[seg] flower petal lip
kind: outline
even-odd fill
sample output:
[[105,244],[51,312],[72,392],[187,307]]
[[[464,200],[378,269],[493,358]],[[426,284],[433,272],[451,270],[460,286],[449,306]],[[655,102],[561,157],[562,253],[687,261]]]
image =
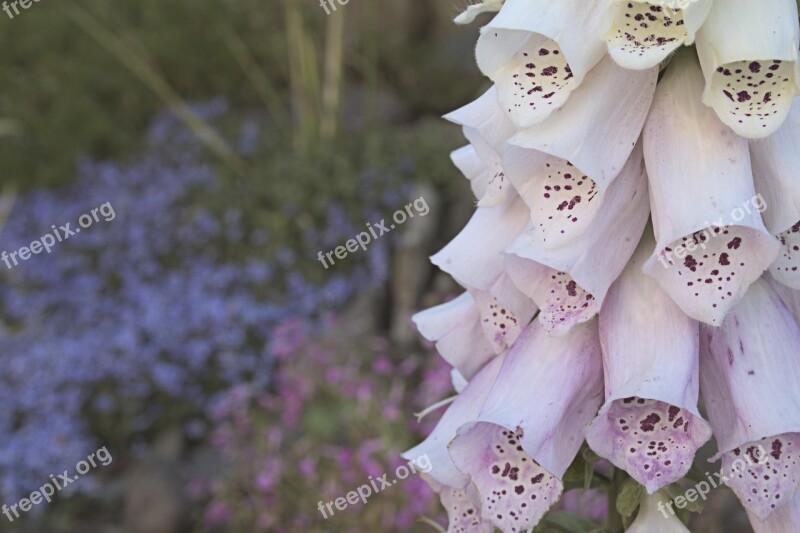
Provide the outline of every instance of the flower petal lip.
[[549,249],[538,243],[532,225],[506,248],[505,269],[509,277],[524,294],[533,299],[541,311],[539,319],[551,334],[562,335],[577,323],[588,321],[599,312],[609,288],[622,271],[635,250],[647,222],[649,211],[647,182],[642,162],[641,146],[637,145],[619,176],[610,186],[607,197],[594,222],[581,237],[558,249]]
[[465,490],[448,487],[442,487],[440,494],[441,502],[447,513],[449,522],[448,533],[493,533],[494,529],[489,521],[484,520],[480,513],[480,511],[474,504],[472,500],[476,498],[474,485],[470,484]]
[[606,48],[602,36],[610,21],[610,0],[561,0],[557,2],[546,0],[507,0],[498,14],[481,32],[476,49],[477,63],[482,72],[497,84],[500,102],[507,115],[519,127],[528,127],[541,121],[566,102],[570,94],[603,56]]
[[656,66],[681,46],[692,44],[697,31],[703,24],[711,8],[712,0],[695,0],[684,2],[685,6],[678,5],[670,6],[668,2],[659,2],[643,0],[616,0],[614,7],[614,23],[606,37],[609,53],[616,63],[625,68],[632,69],[644,69]]
[[518,196],[514,195],[510,200],[493,207],[479,207],[464,229],[438,253],[431,257],[432,263],[451,276],[464,287],[490,292],[493,286],[499,281],[503,274],[503,251],[525,227],[529,220],[529,209]]
[[643,270],[656,280],[686,314],[697,320],[716,326],[739,300],[749,285],[761,275],[777,257],[779,246],[777,240],[765,228],[758,209],[753,204],[757,197],[754,185],[747,142],[721,123],[715,113],[700,102],[703,83],[702,74],[691,49],[684,49],[677,53],[658,86],[652,109],[644,128],[644,155],[649,179],[652,215],[657,247]]
[[793,103],[786,122],[770,137],[749,142],[756,189],[762,197],[765,210],[763,216],[766,226],[773,235],[777,236],[781,244],[781,248],[778,258],[770,267],[770,272],[779,282],[796,289],[800,289],[800,98]]
[[[473,186],[473,191],[478,199],[478,206],[491,207],[502,203],[513,196],[513,188],[507,181],[502,165],[503,146],[517,129],[505,116],[499,106],[496,88],[492,87],[478,99],[446,115],[446,119],[462,126],[465,137],[470,141],[474,154],[458,151],[454,152],[454,162],[470,180]],[[474,160],[476,155],[486,167],[479,170]]]
[[[800,430],[800,360],[796,357],[800,350],[800,328],[783,301],[766,280],[757,280],[747,294],[718,328],[701,325],[701,391],[718,446],[718,455],[729,461],[734,460],[730,454],[748,453],[764,439],[768,439],[767,458],[773,453],[776,466],[784,454],[796,455],[798,445],[788,446],[788,442],[798,443]],[[788,469],[771,479],[753,476],[758,470],[747,470],[742,478],[732,477],[728,483],[749,510],[761,518],[790,502],[789,495],[795,493],[800,476],[800,465],[795,459]],[[768,499],[750,497],[755,484],[767,488]],[[781,471],[787,465],[780,463]]]
[[602,375],[600,350],[596,320],[575,327],[569,335],[561,338],[551,337],[536,321],[529,325],[509,352],[477,420],[462,426],[449,448],[451,457],[459,470],[470,475],[480,493],[483,515],[503,531],[521,531],[531,529],[564,490],[560,479],[575,457],[583,441],[583,432],[602,401]]
[[420,333],[428,340],[436,343],[436,349],[443,358],[466,378],[471,378],[490,360],[496,355],[492,345],[483,333],[479,308],[474,298],[468,291],[450,301],[415,314],[412,318]]
[[783,533],[795,531],[800,520],[800,493],[797,493],[794,497],[790,504],[785,505],[774,512],[765,520],[761,520],[752,513],[748,512],[751,525],[755,533]]
[[505,201],[507,193],[503,190],[506,186],[504,173],[501,168],[494,171],[479,157],[474,146],[468,145],[451,152],[451,159],[454,164],[470,182],[470,187],[480,206],[491,207]]
[[504,361],[505,356],[501,356],[492,360],[475,376],[447,409],[430,435],[422,442],[413,448],[403,453],[402,457],[408,460],[413,460],[426,455],[432,466],[431,470],[423,475],[441,484],[458,489],[465,489],[471,478],[455,467],[448,453],[447,446],[455,436],[459,427],[466,423],[476,420]]
[[600,316],[600,334],[604,365],[606,402],[587,431],[587,441],[594,451],[626,471],[652,494],[684,477],[691,467],[696,451],[712,437],[711,428],[698,412],[699,382],[699,327],[697,322],[686,316],[656,282],[640,271],[655,244],[647,229],[635,255],[609,291]]
[[800,70],[798,66],[798,48],[800,44],[800,28],[796,1],[790,0],[715,0],[707,19],[697,36],[697,50],[705,77],[704,103],[714,108],[721,120],[738,134],[748,138],[763,138],[775,132],[785,120],[793,99],[800,88]]
[[542,123],[519,132],[510,139],[503,158],[503,166],[510,181],[531,209],[531,219],[539,224],[536,234],[543,245],[553,248],[561,246],[580,235],[592,222],[610,185],[623,168],[639,138],[655,92],[658,68],[632,72],[618,66],[606,56],[586,77],[582,85],[574,91],[569,101]]

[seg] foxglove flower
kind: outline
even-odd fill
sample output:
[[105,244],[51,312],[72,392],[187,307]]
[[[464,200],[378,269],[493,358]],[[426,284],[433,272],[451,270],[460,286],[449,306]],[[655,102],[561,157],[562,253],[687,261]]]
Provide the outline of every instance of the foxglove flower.
[[800,328],[783,302],[766,281],[758,280],[751,288],[747,295],[718,328],[701,326],[701,388],[709,418],[716,438],[727,482],[750,513],[763,520],[779,507],[790,503],[800,483],[800,358]]
[[717,326],[747,289],[777,257],[778,242],[768,232],[754,203],[757,198],[754,186],[747,142],[726,128],[711,110],[701,103],[703,77],[696,60],[688,50],[676,55],[658,87],[652,110],[644,129],[644,155],[650,183],[652,210],[657,246],[645,269],[690,317]]
[[531,225],[506,249],[505,268],[508,275],[520,290],[534,301],[541,310],[538,319],[551,334],[563,335],[576,324],[590,320],[599,311],[609,287],[622,271],[640,239],[649,215],[647,184],[642,163],[641,148],[637,146],[625,167],[609,189],[607,198],[595,221],[581,237],[560,248],[553,250],[547,249],[537,242],[535,225]]
[[607,56],[589,73],[581,86],[576,89],[566,104],[542,123],[518,133],[511,139],[503,158],[503,166],[512,184],[529,206],[534,227],[531,233],[544,247],[557,248],[579,237],[592,223],[604,200],[608,188],[628,160],[639,137],[653,98],[657,77],[657,68],[641,72],[621,69]]
[[696,452],[711,436],[711,429],[698,412],[697,405],[699,393],[699,327],[697,322],[686,316],[652,279],[640,271],[655,244],[648,232],[626,269],[610,290],[600,317],[600,336],[603,353],[606,401],[587,433],[587,441],[594,451],[626,471],[652,494],[662,488],[683,478],[691,467]]
[[[502,165],[502,156],[504,144],[516,133],[515,127],[503,113],[499,105],[496,88],[492,87],[489,91],[473,102],[445,116],[446,119],[462,126],[465,137],[471,142],[470,146],[454,152],[451,156],[455,164],[470,181],[478,202],[478,206],[491,207],[509,200],[514,194],[514,190],[507,182]],[[484,166],[477,165],[476,157]]]
[[796,0],[715,0],[705,23],[697,34],[697,50],[705,77],[704,102],[715,110],[721,121],[739,135],[749,138],[763,138],[775,132],[785,120],[793,98],[797,93],[800,82],[798,67],[798,48],[800,44],[800,30]]
[[664,493],[659,492],[653,495],[644,497],[638,511],[637,517],[626,531],[626,533],[691,533],[674,513],[670,514],[666,505],[669,499]]
[[606,38],[610,56],[621,66],[631,69],[646,69],[657,65],[680,46],[692,44],[698,30],[705,20],[711,7],[712,0],[691,0],[680,2],[676,0],[672,2],[637,0],[616,0],[614,4],[614,23]]
[[779,256],[770,268],[770,272],[779,282],[796,289],[800,289],[800,99],[792,105],[788,119],[780,129],[768,138],[750,142],[750,148],[756,188],[761,196],[766,209],[763,215],[766,226],[772,234],[777,236],[781,245]]
[[596,321],[575,327],[568,337],[552,338],[536,321],[526,329],[509,352],[477,420],[462,426],[450,446],[450,455],[457,468],[470,476],[480,495],[481,515],[505,532],[527,531],[535,525],[546,511],[559,497],[563,489],[562,476],[574,459],[583,441],[583,432],[602,401],[602,381],[601,358]]
[[448,453],[447,447],[455,436],[458,428],[467,423],[477,420],[486,399],[499,373],[505,356],[501,356],[494,359],[479,372],[458,395],[442,416],[435,428],[426,440],[403,454],[404,459],[413,460],[423,456],[427,456],[432,466],[429,472],[422,474],[437,483],[461,490],[466,490],[471,478],[455,467]]
[[476,51],[477,63],[482,72],[497,85],[501,106],[517,127],[527,127],[540,122],[566,102],[571,92],[580,85],[586,75],[603,57],[606,48],[601,34],[608,23],[610,0],[507,0],[500,11],[488,25],[482,28]]

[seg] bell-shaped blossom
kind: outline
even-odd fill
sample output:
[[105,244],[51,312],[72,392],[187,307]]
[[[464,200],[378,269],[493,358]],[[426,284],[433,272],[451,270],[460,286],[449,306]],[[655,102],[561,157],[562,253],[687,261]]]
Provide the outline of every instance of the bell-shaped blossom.
[[431,262],[450,275],[465,288],[487,292],[501,300],[505,306],[516,310],[524,307],[514,293],[513,286],[505,275],[503,267],[503,251],[525,228],[530,219],[528,207],[515,193],[508,201],[493,207],[479,207],[464,229],[438,253],[431,257]]
[[558,338],[549,336],[539,323],[533,322],[523,333],[509,352],[477,420],[461,427],[450,446],[450,454],[457,468],[470,476],[479,493],[481,514],[504,532],[529,531],[557,499],[563,490],[562,477],[576,455],[583,441],[583,431],[595,414],[602,400],[602,378],[601,357],[596,321],[575,327],[569,336]]
[[751,157],[756,188],[762,197],[765,210],[762,216],[768,230],[780,240],[781,249],[777,259],[770,267],[770,272],[779,282],[796,289],[800,289],[800,100],[797,100],[792,106],[787,120],[779,130],[765,139],[750,142]]
[[[513,188],[507,181],[502,165],[502,156],[504,144],[514,135],[516,128],[505,115],[499,105],[496,88],[492,87],[477,100],[445,116],[446,119],[462,126],[465,137],[469,140],[472,151],[463,149],[455,151],[451,156],[455,164],[471,182],[473,191],[480,207],[491,207],[502,203],[513,196]],[[477,164],[476,157],[483,163],[483,168]]]
[[527,127],[540,122],[566,102],[571,92],[580,85],[585,75],[598,63],[605,53],[605,43],[601,34],[610,22],[609,0],[507,0],[500,11],[488,25],[482,28],[476,51],[477,63],[482,72],[497,85],[501,107],[517,127]]
[[412,319],[422,335],[428,340],[436,343],[437,350],[448,363],[452,366],[464,377],[468,379],[475,375],[491,358],[507,351],[536,312],[535,304],[516,290],[518,296],[512,301],[519,304],[519,307],[510,308],[503,305],[500,300],[483,291],[473,291],[464,293],[451,301],[428,309],[415,314]]
[[641,145],[637,145],[628,162],[608,190],[607,197],[594,222],[583,235],[558,249],[549,249],[541,245],[536,236],[536,227],[533,223],[506,249],[505,268],[508,275],[520,290],[534,301],[541,310],[538,319],[550,333],[558,335],[564,334],[576,324],[590,320],[599,311],[608,290],[634,252],[646,225],[649,212],[647,181],[642,163]]
[[658,1],[636,0],[616,0],[614,6],[614,23],[606,38],[610,56],[621,66],[631,69],[644,69],[656,66],[670,54],[683,45],[689,45],[693,43],[697,32],[704,22],[711,8],[712,0]]
[[473,375],[496,355],[481,326],[480,311],[473,297],[468,291],[450,301],[417,313],[411,318],[420,332],[428,341],[435,342],[438,353],[463,376],[469,377]]
[[760,519],[752,513],[748,513],[751,525],[755,533],[785,533],[797,531],[800,520],[800,493],[797,493],[791,503],[785,505],[773,512],[770,516],[763,520]]
[[766,137],[778,129],[785,119],[800,83],[800,71],[798,67],[798,48],[800,44],[800,30],[796,0],[715,0],[705,23],[697,34],[697,50],[705,77],[704,102],[715,110],[721,120],[738,134],[748,138]]
[[690,317],[717,326],[747,289],[777,257],[779,243],[765,228],[758,209],[747,142],[721,123],[713,111],[701,103],[703,76],[691,49],[685,49],[676,55],[658,86],[651,113],[644,128],[644,155],[650,183],[652,213],[657,246],[645,269]]
[[800,483],[800,355],[800,328],[779,296],[766,281],[760,280],[753,284],[744,299],[735,307],[720,327],[701,326],[701,389],[710,422],[714,431],[728,484],[751,513],[762,520],[778,508],[790,502]]
[[635,71],[623,69],[606,56],[588,75],[566,104],[542,123],[518,133],[510,140],[503,159],[503,166],[510,181],[531,209],[531,218],[535,225],[532,234],[540,244],[549,248],[557,248],[580,236],[592,223],[605,197],[608,188],[626,163],[640,135],[655,92],[658,70]]
[[505,356],[501,356],[489,362],[468,384],[447,409],[430,435],[422,442],[402,455],[404,459],[413,460],[426,455],[432,467],[424,475],[440,484],[464,490],[470,482],[470,476],[456,468],[448,453],[448,446],[455,437],[458,429],[463,425],[477,420],[487,397],[500,371]]
[[626,533],[690,533],[690,531],[667,505],[669,501],[669,497],[662,492],[644,497],[640,505],[636,518],[626,531]]
[[699,393],[699,324],[684,314],[655,281],[645,275],[641,270],[655,244],[650,232],[646,231],[637,251],[625,270],[609,291],[600,316],[600,337],[603,354],[606,402],[587,432],[587,442],[597,454],[625,470],[651,494],[685,476],[692,464],[696,451],[711,438],[711,428],[698,412],[697,405]]

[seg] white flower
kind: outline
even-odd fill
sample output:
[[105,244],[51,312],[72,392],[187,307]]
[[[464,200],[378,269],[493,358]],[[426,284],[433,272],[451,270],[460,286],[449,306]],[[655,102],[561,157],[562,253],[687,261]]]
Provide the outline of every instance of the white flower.
[[760,138],[769,135],[778,129],[787,116],[793,98],[800,87],[800,71],[798,67],[798,48],[800,44],[800,29],[796,0],[715,0],[707,19],[697,36],[697,50],[706,80],[703,101],[717,112],[721,120],[739,135],[749,138]]

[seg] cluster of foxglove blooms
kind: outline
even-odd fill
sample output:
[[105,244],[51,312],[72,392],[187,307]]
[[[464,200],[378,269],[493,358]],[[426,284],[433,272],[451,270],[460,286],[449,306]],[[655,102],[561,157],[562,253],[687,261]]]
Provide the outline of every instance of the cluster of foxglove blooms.
[[[584,443],[644,486],[648,494],[630,531],[687,531],[677,517],[653,513],[666,487],[687,475],[698,449],[714,436],[730,486],[746,508],[757,533],[782,533],[800,530],[800,327],[800,104],[794,100],[800,88],[798,11],[794,0],[696,0],[669,5],[651,0],[504,0],[475,5],[456,21],[468,21],[482,11],[500,11],[480,32],[476,53],[479,68],[494,84],[481,98],[445,117],[461,126],[470,144],[452,153],[453,161],[470,181],[478,207],[468,226],[431,260],[466,289],[462,297],[414,316],[417,326],[452,366],[457,395],[428,439],[405,455],[410,458],[426,452],[435,468],[426,476],[448,510],[451,532],[531,530],[563,493],[563,475]],[[731,474],[731,463],[762,448],[767,453],[751,468]],[[697,409],[701,396],[708,419]]]

